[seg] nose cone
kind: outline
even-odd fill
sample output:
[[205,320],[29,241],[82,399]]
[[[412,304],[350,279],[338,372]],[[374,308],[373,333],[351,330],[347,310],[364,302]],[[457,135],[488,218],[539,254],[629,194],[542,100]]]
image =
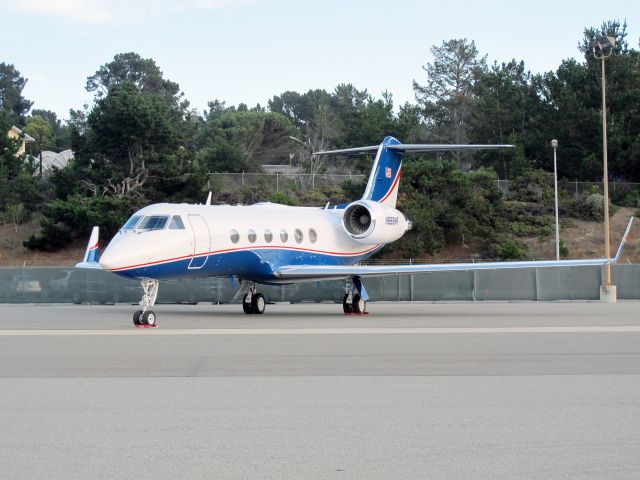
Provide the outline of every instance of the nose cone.
[[105,270],[116,270],[126,266],[127,256],[127,251],[124,247],[123,242],[117,237],[112,240],[99,258],[99,265]]
[[116,264],[113,253],[107,248],[102,254],[99,259],[99,263],[101,267],[105,270],[112,270],[116,268]]

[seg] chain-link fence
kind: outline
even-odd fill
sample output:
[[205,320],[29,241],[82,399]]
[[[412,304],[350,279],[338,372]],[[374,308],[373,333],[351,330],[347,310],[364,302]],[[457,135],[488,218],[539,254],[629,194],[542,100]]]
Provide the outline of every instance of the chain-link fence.
[[[603,272],[599,267],[554,267],[533,269],[450,272],[390,276],[364,279],[364,283],[372,301],[477,301],[500,300],[508,301],[597,300]],[[140,283],[98,270],[83,270],[71,268],[41,267],[17,267],[13,268],[0,268],[0,303],[137,303],[141,297]],[[157,302],[162,303],[194,303],[201,302],[224,303],[231,302],[238,287],[237,283],[221,278],[161,281]],[[272,302],[342,302],[343,283],[338,281],[315,282],[312,288],[306,283],[283,286],[261,286],[260,291]],[[615,265],[612,270],[619,299],[640,299],[640,265]]]
[[[559,190],[563,190],[567,193],[574,195],[587,194],[595,192],[602,194],[604,190],[603,182],[588,182],[573,180],[561,179],[558,183]],[[625,182],[609,181],[609,193],[612,198],[622,198],[631,192],[640,191],[640,183],[632,182]],[[512,180],[496,180],[498,187],[505,193],[509,192]]]
[[363,183],[367,177],[362,174],[321,174],[291,173],[246,173],[210,173],[208,186],[209,190],[214,188],[219,191],[234,191],[244,187],[254,187],[258,185],[262,185],[269,190],[277,191],[293,189],[309,190],[310,189],[320,189],[330,186],[338,186],[343,182],[347,180],[357,183]]

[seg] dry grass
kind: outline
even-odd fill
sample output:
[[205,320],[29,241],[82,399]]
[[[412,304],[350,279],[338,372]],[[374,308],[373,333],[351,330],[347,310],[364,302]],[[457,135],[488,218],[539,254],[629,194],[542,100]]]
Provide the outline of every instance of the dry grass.
[[75,264],[82,259],[86,243],[81,241],[75,242],[63,250],[56,252],[47,252],[33,251],[28,249],[23,246],[23,242],[33,235],[39,233],[39,221],[34,220],[18,226],[17,232],[13,225],[6,225],[0,224],[0,265],[17,264],[25,263],[28,265],[44,265],[67,266]]
[[[583,258],[597,258],[604,257],[604,227],[602,222],[591,222],[572,219],[573,228],[560,228],[560,238],[568,248],[568,258],[576,259]],[[619,208],[610,220],[611,237],[610,235],[611,255],[615,255],[630,216],[634,215],[637,210],[630,208]],[[551,259],[555,258],[555,235],[553,231],[550,236],[541,240],[537,238],[531,238],[524,241],[529,249],[530,256],[538,260]],[[621,262],[626,263],[640,263],[640,226],[636,220],[630,234],[629,240],[622,257]]]

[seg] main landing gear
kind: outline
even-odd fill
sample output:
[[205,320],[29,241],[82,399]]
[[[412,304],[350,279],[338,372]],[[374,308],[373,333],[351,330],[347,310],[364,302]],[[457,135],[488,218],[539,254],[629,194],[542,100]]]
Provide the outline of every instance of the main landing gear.
[[157,324],[156,313],[148,309],[153,306],[156,300],[158,292],[159,280],[143,279],[141,283],[143,290],[143,295],[140,304],[142,306],[142,310],[136,311],[133,315],[133,322],[136,327],[143,327],[147,326],[156,328]]
[[354,277],[346,281],[345,286],[345,294],[343,298],[343,312],[348,315],[353,314],[359,315],[366,314],[366,300],[368,297],[359,277]]
[[249,284],[248,290],[244,296],[242,304],[243,306],[243,310],[245,314],[263,314],[265,310],[266,306],[266,300],[264,296],[260,293],[256,293],[256,286],[254,282]]

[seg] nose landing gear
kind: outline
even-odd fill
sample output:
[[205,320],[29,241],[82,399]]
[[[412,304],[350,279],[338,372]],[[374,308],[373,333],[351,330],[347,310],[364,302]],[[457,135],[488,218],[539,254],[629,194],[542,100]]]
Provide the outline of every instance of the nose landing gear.
[[140,304],[142,306],[142,310],[136,311],[133,315],[133,322],[136,327],[157,327],[156,313],[148,309],[155,304],[155,302],[157,297],[159,282],[158,280],[148,279],[143,279],[141,283],[143,291],[143,295]]

